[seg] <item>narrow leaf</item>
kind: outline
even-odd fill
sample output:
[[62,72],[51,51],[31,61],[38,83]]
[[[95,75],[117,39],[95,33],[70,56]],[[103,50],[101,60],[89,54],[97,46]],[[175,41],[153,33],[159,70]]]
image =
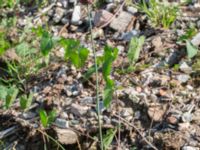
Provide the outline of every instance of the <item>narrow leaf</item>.
[[41,122],[43,126],[43,127],[47,127],[48,123],[48,118],[47,114],[45,110],[40,110],[39,113]]

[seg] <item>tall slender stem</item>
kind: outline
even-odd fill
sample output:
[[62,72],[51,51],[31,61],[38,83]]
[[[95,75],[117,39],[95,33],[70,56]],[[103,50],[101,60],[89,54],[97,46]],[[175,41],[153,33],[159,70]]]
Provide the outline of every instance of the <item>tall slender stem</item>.
[[91,16],[90,12],[89,5],[87,5],[88,13],[90,27],[91,41],[93,54],[95,66],[96,83],[96,100],[97,106],[98,122],[99,130],[100,146],[101,150],[104,150],[103,141],[102,131],[101,118],[100,104],[99,101],[99,83],[98,70],[97,61],[96,50],[93,39],[92,25]]

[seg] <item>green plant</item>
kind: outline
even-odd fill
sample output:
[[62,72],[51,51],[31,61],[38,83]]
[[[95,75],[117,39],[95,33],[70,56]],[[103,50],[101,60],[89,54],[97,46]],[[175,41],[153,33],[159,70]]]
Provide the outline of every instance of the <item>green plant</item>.
[[15,101],[19,91],[15,86],[5,87],[7,86],[0,85],[0,100],[3,100],[4,101],[4,105],[3,107],[7,109],[9,109],[13,103]]
[[56,111],[54,110],[50,111],[47,115],[47,112],[45,110],[41,109],[39,112],[41,122],[44,128],[48,127],[54,122],[56,115]]
[[107,133],[103,136],[103,141],[104,149],[107,150],[112,142],[117,131],[117,129],[109,129],[105,132]]
[[186,33],[179,37],[177,43],[180,44],[185,43],[186,45],[187,54],[188,58],[193,58],[196,54],[197,56],[198,51],[198,47],[194,46],[191,42],[192,37],[194,37],[197,32],[197,29],[193,27],[190,28],[186,30]]
[[161,2],[154,0],[150,0],[147,2],[144,0],[141,3],[136,6],[139,10],[140,11],[145,13],[153,26],[160,26],[164,28],[169,28],[176,19],[178,10],[179,10],[179,7],[168,3],[166,2]]
[[116,48],[112,48],[108,46],[105,46],[104,51],[103,60],[103,64],[102,68],[103,72],[103,77],[106,83],[104,90],[103,101],[104,99],[104,106],[108,108],[110,105],[112,98],[112,97],[114,90],[115,85],[114,80],[113,81],[110,77],[112,66],[113,61],[117,58],[118,54],[118,49]]
[[129,45],[128,52],[127,56],[128,54],[128,58],[130,66],[134,65],[139,58],[140,52],[142,48],[145,41],[145,37],[143,36],[139,36],[141,37],[133,37],[130,42]]
[[186,47],[188,58],[192,58],[197,54],[198,50],[198,48],[191,43],[191,42],[187,40],[186,43]]
[[10,46],[10,44],[6,38],[5,32],[0,32],[0,55],[2,55]]
[[185,34],[181,35],[178,39],[178,43],[185,42],[185,41],[190,39],[197,33],[197,29],[194,27],[190,27],[190,28],[186,30]]
[[5,7],[14,8],[18,1],[19,0],[0,0],[0,8]]
[[81,46],[79,41],[71,39],[62,39],[60,42],[63,47],[64,47],[65,51],[65,56],[64,56],[66,60],[70,60],[75,67],[79,68],[84,66],[85,62],[87,59],[89,52],[89,50],[88,49],[83,47],[84,46]]
[[29,96],[25,95],[22,95],[20,98],[20,105],[21,109],[25,110],[28,109],[31,105],[33,98],[33,94],[31,93],[30,92]]

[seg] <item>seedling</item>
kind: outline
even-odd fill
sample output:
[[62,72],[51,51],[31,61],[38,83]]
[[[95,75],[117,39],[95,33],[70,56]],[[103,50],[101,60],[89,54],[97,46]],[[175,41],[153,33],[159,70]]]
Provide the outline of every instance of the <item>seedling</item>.
[[79,68],[84,66],[85,62],[87,59],[89,52],[89,50],[88,49],[83,47],[84,46],[81,46],[79,41],[71,39],[62,39],[60,42],[60,44],[64,47],[65,51],[65,60],[70,60],[75,67]]
[[108,46],[105,46],[104,50],[103,63],[102,70],[103,68],[103,77],[106,83],[106,85],[104,89],[104,96],[103,94],[104,105],[105,107],[109,107],[111,102],[113,93],[114,91],[114,85],[115,87],[114,79],[113,81],[110,77],[112,66],[112,64],[117,57],[118,55],[118,49],[116,48],[112,48]]
[[54,110],[50,111],[47,115],[47,112],[45,110],[41,109],[39,112],[40,118],[40,120],[44,128],[46,128],[50,126],[54,121],[56,116],[56,111]]
[[109,149],[109,147],[111,144],[117,131],[117,129],[109,129],[105,132],[107,133],[103,136],[103,142],[104,148],[105,150]]
[[145,13],[153,26],[160,26],[164,28],[169,28],[176,19],[179,8],[180,7],[170,4],[166,3],[162,3],[158,1],[154,0],[150,0],[147,2],[144,0],[140,3],[140,4],[136,6],[140,11]]
[[139,58],[140,52],[142,48],[145,41],[145,37],[143,36],[139,36],[141,37],[133,37],[130,42],[128,51],[128,55],[129,63],[130,65],[134,65]]
[[7,109],[9,109],[13,103],[15,101],[19,91],[15,86],[8,87],[1,85],[0,86],[0,100],[2,100],[6,103],[4,103],[4,107]]
[[31,105],[33,99],[33,95],[31,92],[27,98],[27,95],[24,95],[20,97],[20,107],[24,110],[28,109]]

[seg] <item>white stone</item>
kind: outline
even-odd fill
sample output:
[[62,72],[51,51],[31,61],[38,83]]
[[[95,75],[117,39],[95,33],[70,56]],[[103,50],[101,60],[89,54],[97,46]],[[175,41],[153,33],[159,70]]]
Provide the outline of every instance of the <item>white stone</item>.
[[184,72],[185,73],[191,73],[192,72],[192,68],[189,66],[188,65],[186,62],[183,62],[180,66],[180,70]]
[[76,7],[75,5],[73,12],[71,20],[71,23],[75,25],[79,25],[81,22],[81,7],[77,5]]
[[61,128],[69,128],[69,122],[66,120],[61,118],[57,118],[55,122],[55,125]]
[[191,41],[191,43],[195,46],[199,46],[200,44],[200,31],[199,33],[195,35]]

